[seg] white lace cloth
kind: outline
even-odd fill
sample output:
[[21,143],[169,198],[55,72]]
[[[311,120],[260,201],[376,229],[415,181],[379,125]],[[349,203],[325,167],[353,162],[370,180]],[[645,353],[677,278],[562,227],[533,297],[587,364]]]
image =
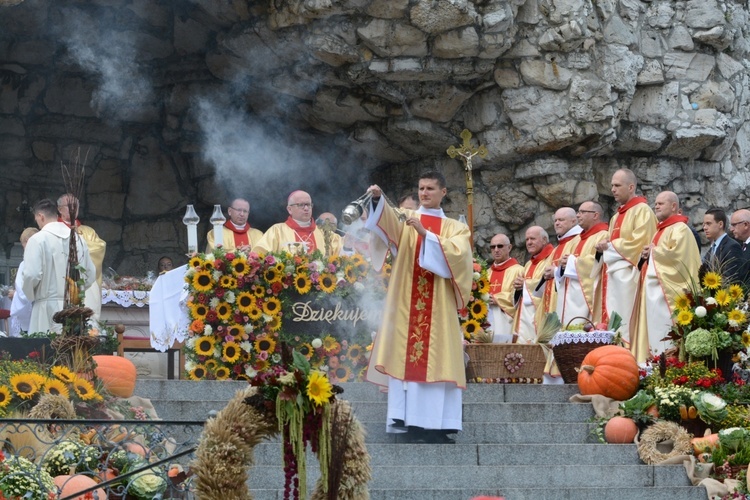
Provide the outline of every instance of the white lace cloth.
[[611,343],[615,333],[614,331],[593,330],[588,332],[582,331],[561,331],[555,334],[549,344],[553,346],[561,344],[566,344],[587,342],[607,344]]
[[130,290],[122,290],[102,289],[102,304],[115,303],[123,307],[129,307],[133,306],[140,307],[148,306],[149,304],[150,293],[148,291]]

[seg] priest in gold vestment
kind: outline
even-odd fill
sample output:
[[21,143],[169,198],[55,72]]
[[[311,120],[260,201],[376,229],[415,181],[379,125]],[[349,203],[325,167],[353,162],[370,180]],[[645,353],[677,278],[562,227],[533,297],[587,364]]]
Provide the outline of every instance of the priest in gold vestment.
[[631,350],[640,364],[653,355],[660,354],[671,346],[671,342],[662,340],[670,331],[674,323],[673,312],[675,308],[675,299],[690,286],[690,280],[697,276],[701,263],[701,257],[693,235],[688,225],[689,219],[679,213],[679,200],[676,194],[670,191],[666,191],[659,194],[655,200],[654,211],[658,221],[657,231],[650,244],[643,249],[641,263],[641,278],[639,304],[635,311],[633,328],[631,330]]
[[[263,236],[253,247],[253,251],[259,253],[277,252],[286,251],[290,253],[311,253],[317,249],[326,254],[326,238],[322,229],[318,228],[312,216],[313,203],[309,194],[303,191],[296,190],[290,194],[287,201],[287,211],[290,215],[285,222],[276,224],[270,227]],[[330,232],[330,255],[339,255],[342,246],[341,238],[338,234]]]
[[[222,228],[222,248],[226,251],[232,251],[236,249],[247,253],[252,249],[253,245],[259,241],[263,235],[262,231],[251,227],[248,221],[250,204],[248,200],[241,198],[236,198],[230,204],[227,210],[229,217]],[[215,242],[214,231],[210,230],[207,236],[207,242],[206,253],[211,253],[215,248]]]
[[385,203],[379,186],[369,187],[374,199],[380,199],[371,211],[365,226],[374,233],[370,248],[374,268],[381,267],[389,247],[394,259],[383,315],[383,321],[376,335],[367,373],[367,380],[388,387],[387,432],[406,433],[405,440],[411,442],[453,442],[445,435],[462,429],[462,392],[466,384],[461,332],[457,312],[467,304],[470,297],[473,271],[469,229],[466,224],[445,217],[440,204],[447,191],[442,173],[426,172],[419,179],[420,208],[416,211],[401,210],[406,217],[399,218],[399,212]]
[[513,320],[516,309],[514,302],[514,290],[513,283],[518,276],[522,276],[524,269],[515,258],[510,257],[512,246],[506,234],[497,234],[490,240],[490,248],[493,260],[488,270],[488,276],[490,284],[490,304],[488,318],[492,328],[493,336],[493,343],[508,343],[514,341],[513,326]]

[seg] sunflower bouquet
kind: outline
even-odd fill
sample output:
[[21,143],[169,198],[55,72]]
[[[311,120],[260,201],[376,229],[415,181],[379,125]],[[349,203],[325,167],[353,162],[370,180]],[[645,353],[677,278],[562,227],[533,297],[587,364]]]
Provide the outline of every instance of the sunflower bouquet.
[[471,297],[466,307],[459,311],[459,318],[462,331],[466,342],[473,343],[492,342],[492,336],[488,316],[490,296],[489,294],[490,286],[486,262],[478,256],[474,256],[473,268],[472,287]]

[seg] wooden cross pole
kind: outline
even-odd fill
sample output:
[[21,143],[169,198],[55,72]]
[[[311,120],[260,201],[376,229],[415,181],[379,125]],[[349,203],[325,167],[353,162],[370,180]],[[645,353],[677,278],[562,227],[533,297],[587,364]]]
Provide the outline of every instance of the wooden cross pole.
[[451,146],[446,150],[450,158],[455,158],[460,155],[464,163],[466,175],[466,187],[468,211],[467,219],[471,234],[471,246],[473,251],[474,245],[473,228],[473,185],[472,158],[477,155],[481,158],[485,158],[489,152],[484,145],[474,148],[470,142],[472,135],[469,130],[464,129],[459,136],[463,139],[463,143],[459,147]]

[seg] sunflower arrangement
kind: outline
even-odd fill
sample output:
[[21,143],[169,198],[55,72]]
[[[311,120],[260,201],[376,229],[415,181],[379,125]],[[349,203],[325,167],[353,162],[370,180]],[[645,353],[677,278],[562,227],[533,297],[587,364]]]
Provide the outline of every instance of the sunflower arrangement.
[[487,270],[488,268],[486,261],[475,255],[473,265],[472,291],[470,300],[465,308],[459,311],[459,316],[461,328],[466,342],[470,343],[491,341],[490,324],[488,318],[490,295],[489,296],[490,284]]

